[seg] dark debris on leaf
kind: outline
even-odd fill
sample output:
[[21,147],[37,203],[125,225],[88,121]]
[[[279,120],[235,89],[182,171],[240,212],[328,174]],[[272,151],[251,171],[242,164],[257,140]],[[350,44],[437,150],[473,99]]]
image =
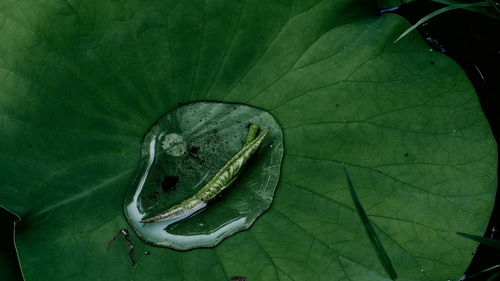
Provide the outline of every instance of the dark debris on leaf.
[[175,190],[178,182],[179,178],[178,176],[170,176],[168,175],[164,177],[161,183],[162,190],[163,192],[167,192]]
[[130,238],[129,232],[128,230],[124,228],[125,229],[120,229],[114,237],[108,242],[107,246],[107,250],[109,250],[114,242],[120,237],[124,237],[123,238],[126,242],[129,248],[129,250],[128,255],[132,266],[135,266],[137,263],[135,254],[135,250],[131,239]]
[[194,154],[199,153],[197,152],[201,149],[197,146],[192,146],[189,148],[189,152],[190,154]]
[[229,279],[232,281],[246,281],[246,277],[242,276],[233,276]]

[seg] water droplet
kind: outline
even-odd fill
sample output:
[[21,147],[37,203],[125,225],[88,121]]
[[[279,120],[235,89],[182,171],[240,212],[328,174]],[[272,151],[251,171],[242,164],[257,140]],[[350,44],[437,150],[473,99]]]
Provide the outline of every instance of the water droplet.
[[[272,115],[259,109],[244,105],[209,102],[196,102],[182,105],[168,113],[155,124],[146,135],[142,144],[142,156],[137,174],[127,194],[125,204],[125,215],[132,228],[143,241],[149,244],[182,250],[214,246],[225,238],[249,227],[271,204],[278,181],[283,153],[283,138],[281,129]],[[154,216],[180,203],[196,194],[242,147],[247,135],[249,123],[259,125],[262,130],[270,127],[270,132],[252,159],[243,169],[233,185],[211,201],[194,206],[183,216],[161,222],[141,223],[141,220]]]
[[150,255],[150,252],[149,251],[145,251],[144,254],[145,255]]

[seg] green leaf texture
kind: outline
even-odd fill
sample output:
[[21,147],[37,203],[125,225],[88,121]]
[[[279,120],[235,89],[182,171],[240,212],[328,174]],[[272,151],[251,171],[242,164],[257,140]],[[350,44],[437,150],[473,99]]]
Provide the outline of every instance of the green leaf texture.
[[[0,11],[0,204],[23,219],[16,229],[16,243],[25,280],[152,280],[219,281],[242,275],[249,281],[267,280],[296,281],[387,280],[351,200],[341,162],[348,167],[361,201],[401,280],[457,280],[468,265],[477,243],[460,238],[455,231],[482,235],[491,212],[496,186],[496,145],[472,87],[461,69],[444,55],[432,52],[418,34],[411,34],[396,44],[392,43],[409,25],[397,15],[377,15],[376,3],[357,0],[258,0],[126,0],[1,0]],[[231,236],[216,247],[183,252],[147,246],[131,233],[138,265],[130,265],[127,242],[119,238],[107,251],[107,242],[122,228],[129,228],[122,213],[123,197],[137,169],[142,138],[155,121],[182,102],[205,100],[245,103],[271,112],[283,128],[285,152],[280,180],[272,207],[248,230]]]

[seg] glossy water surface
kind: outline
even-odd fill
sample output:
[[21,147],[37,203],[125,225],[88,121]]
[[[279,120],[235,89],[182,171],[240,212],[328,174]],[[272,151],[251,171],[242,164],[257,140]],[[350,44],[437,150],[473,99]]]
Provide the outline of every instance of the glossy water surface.
[[[239,231],[246,229],[270,206],[279,178],[281,162],[283,154],[283,138],[281,129],[273,116],[262,110],[245,105],[210,102],[197,102],[180,106],[162,117],[147,133],[142,144],[142,155],[138,172],[127,194],[125,202],[125,214],[129,224],[145,243],[181,250],[214,246],[225,238]],[[258,124],[262,130],[269,128],[270,132],[255,155],[250,159],[233,185],[213,199],[205,206],[200,206],[184,217],[160,222],[142,223],[140,221],[158,214],[192,196],[212,178],[242,147],[247,135],[249,124]]]

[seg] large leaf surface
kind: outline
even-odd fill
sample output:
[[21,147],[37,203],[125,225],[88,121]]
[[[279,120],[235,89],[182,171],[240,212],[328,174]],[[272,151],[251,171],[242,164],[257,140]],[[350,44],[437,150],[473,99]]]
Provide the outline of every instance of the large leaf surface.
[[[457,65],[442,55],[431,52],[422,40],[414,34],[393,45],[393,41],[409,25],[394,15],[376,16],[375,8],[365,1],[344,0],[328,1],[149,1],[5,0],[0,2],[0,170],[0,204],[24,219],[16,231],[16,241],[26,280],[226,280],[238,275],[253,280],[387,280],[354,209],[340,163],[346,163],[361,200],[401,280],[456,280],[465,269],[476,245],[454,235],[454,231],[482,234],[491,211],[496,181],[496,146],[471,86]],[[139,265],[130,266],[127,243],[120,239],[107,251],[106,244],[126,224],[122,212],[123,196],[137,168],[142,136],[158,118],[182,102],[209,100],[246,103],[270,111],[283,126],[285,150],[281,177],[273,205],[250,229],[228,238],[217,247],[184,252],[147,246],[132,236]]]

